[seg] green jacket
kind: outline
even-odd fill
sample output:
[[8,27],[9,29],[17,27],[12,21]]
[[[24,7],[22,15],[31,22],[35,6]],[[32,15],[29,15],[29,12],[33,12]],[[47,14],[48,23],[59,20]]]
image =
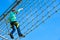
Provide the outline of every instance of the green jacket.
[[16,20],[16,13],[11,11],[9,15],[9,20],[8,18],[9,22],[17,21]]
[[20,12],[20,11],[24,9],[22,8],[18,9],[17,11],[13,12],[11,11],[9,15],[8,22],[11,22],[16,21],[16,13]]

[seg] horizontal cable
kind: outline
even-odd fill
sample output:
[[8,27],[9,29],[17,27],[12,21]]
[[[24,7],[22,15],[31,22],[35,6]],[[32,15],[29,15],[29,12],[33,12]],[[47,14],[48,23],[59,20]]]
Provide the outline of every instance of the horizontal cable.
[[[35,19],[37,19],[35,18],[39,16],[48,8],[49,8],[50,5],[56,1],[54,1],[49,5],[46,6],[48,7],[43,10],[42,11],[40,15],[38,15],[29,22],[28,23],[28,24],[23,27],[22,30],[28,25]],[[42,7],[39,8],[39,9],[40,10]],[[36,11],[35,13],[37,13]],[[46,5],[46,4],[45,3],[45,5]],[[31,16],[30,15],[30,17],[31,17]],[[25,22],[26,22],[26,21],[25,20]]]
[[[48,8],[50,8],[48,7],[52,4],[57,0],[51,1],[53,2],[49,5],[47,5],[47,8],[43,10],[42,11],[40,15],[38,15],[29,22],[28,23],[28,24],[23,27],[21,31],[24,30],[26,26],[30,24],[35,18],[41,15],[44,11],[45,10]],[[44,5],[46,5],[46,2],[44,2]],[[37,10],[39,10],[43,7],[41,7]],[[38,11],[34,12],[37,13],[37,12]]]
[[3,40],[8,40],[8,38],[3,37],[5,36],[0,35],[1,38],[3,38]]
[[[50,15],[48,15],[48,17],[44,20],[41,19],[42,20],[41,23],[38,24],[36,27],[34,27],[35,28],[32,27],[28,29],[26,32],[24,32],[25,35],[29,34],[32,31],[38,27],[39,27],[39,25],[40,25],[45,22],[48,18],[50,18],[52,15],[56,14],[60,10],[60,8],[58,10],[55,10],[55,12],[53,14]],[[36,23],[38,23],[40,21],[39,19],[34,25],[31,26],[33,26],[36,25]],[[31,28],[33,28],[32,30]],[[30,31],[28,31],[29,29]],[[45,17],[45,16],[44,17]],[[30,29],[31,29],[31,30]]]
[[[27,6],[24,5],[25,10],[24,8],[25,11],[23,11],[23,13],[20,15],[18,15],[18,18],[21,18],[19,17],[24,15],[24,12],[27,11],[26,8],[27,8],[31,5],[30,4],[33,4],[31,2],[29,3],[29,1]],[[27,2],[28,0],[25,1]],[[33,1],[34,1],[35,0],[33,0]]]
[[0,15],[0,20],[1,20],[5,13],[16,3],[16,1],[11,5],[10,4],[9,8],[7,8],[7,10],[3,12],[1,16]]
[[18,0],[20,1],[17,1],[13,7],[7,12],[5,12],[7,13],[2,15],[4,15],[1,19],[0,17],[0,21],[4,19],[9,13],[10,11],[11,13],[11,10],[15,8],[22,0]]

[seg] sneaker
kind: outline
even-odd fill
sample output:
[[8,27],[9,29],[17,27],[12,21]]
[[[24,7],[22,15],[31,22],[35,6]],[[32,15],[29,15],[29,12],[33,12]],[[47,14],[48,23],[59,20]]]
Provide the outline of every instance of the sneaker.
[[18,36],[20,37],[24,37],[26,36],[22,34],[20,35]]
[[10,32],[10,36],[13,40],[15,38],[13,36]]

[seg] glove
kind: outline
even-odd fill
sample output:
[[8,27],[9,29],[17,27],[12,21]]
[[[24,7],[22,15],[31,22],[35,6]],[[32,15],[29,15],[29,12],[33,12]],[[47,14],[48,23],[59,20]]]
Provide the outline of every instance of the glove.
[[17,10],[19,11],[17,12],[19,12],[24,9],[22,8],[21,8]]

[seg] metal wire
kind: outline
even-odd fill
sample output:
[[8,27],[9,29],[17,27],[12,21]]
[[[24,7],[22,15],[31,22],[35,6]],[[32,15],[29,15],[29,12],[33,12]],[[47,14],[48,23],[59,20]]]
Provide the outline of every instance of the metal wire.
[[[26,32],[24,32],[25,35],[29,34],[32,31],[35,29],[40,26],[38,26],[45,22],[45,21],[60,10],[60,8],[56,10],[55,11],[54,13],[49,15],[48,14],[46,15],[44,17],[48,15],[48,17],[46,19],[43,20],[41,19],[42,20],[41,23],[39,23],[40,20],[37,21],[34,25],[31,26],[35,26],[34,28],[33,27],[29,28]],[[37,26],[35,26],[36,25],[36,23],[39,23]],[[57,7],[55,6],[54,9]],[[48,12],[49,13],[52,11]],[[33,28],[32,30],[31,28]],[[60,5],[60,3],[59,4]],[[58,5],[57,6],[58,6]],[[31,30],[30,29],[31,29]],[[28,31],[29,30],[29,31]]]
[[[25,25],[22,29],[22,30],[26,28],[25,27],[31,23],[34,19],[37,19],[35,18],[39,16],[48,8],[50,8],[48,7],[52,5],[51,4],[52,4],[57,0],[53,1],[52,2],[50,5],[47,5],[47,6],[44,10],[43,8],[41,14],[38,15],[29,22],[27,22],[29,23]],[[38,11],[43,7],[41,7],[34,13],[30,16],[27,18],[29,18],[35,14],[36,12],[37,14],[37,11]],[[27,19],[25,22],[24,21],[22,25],[27,21]],[[46,4],[45,2],[44,5],[46,5]]]
[[0,18],[0,21],[4,19],[9,13],[10,11],[11,13],[11,10],[15,8],[22,0],[18,0],[20,1],[16,1],[15,5],[7,12],[6,13],[5,15],[4,13],[2,18]]
[[[25,36],[27,35],[41,25],[41,24],[44,23],[47,19],[49,19],[50,17],[56,13],[60,10],[60,8],[55,10],[55,8],[57,8],[57,6],[59,6],[60,5],[60,3],[57,4],[57,5],[54,5],[54,7],[51,10],[49,10],[46,15],[42,16],[42,18],[37,21],[36,21],[36,23],[33,24],[32,25],[31,27],[27,29],[27,31],[24,32]],[[26,23],[26,21],[32,16],[39,12],[38,11],[43,10],[41,11],[41,14],[38,15],[36,15],[36,17],[33,18],[31,21],[28,22],[28,23],[24,26],[21,31],[25,29],[27,25],[29,25],[29,24],[44,13],[46,9],[48,9],[57,0],[54,0],[48,6],[46,2],[44,2],[44,6],[46,6],[46,8],[44,9],[42,8],[42,6],[37,10],[29,16],[29,14],[27,14],[25,16],[21,18],[23,20],[24,19],[24,17],[30,16],[25,21],[23,21],[23,24],[21,25],[22,26],[24,23]],[[55,10],[52,14],[50,14],[52,12],[52,10]],[[2,38],[6,38],[1,36]],[[45,17],[48,17],[45,19]],[[36,5],[36,3],[34,3]],[[7,14],[7,15],[9,15]],[[22,14],[21,15],[22,16]],[[42,20],[40,21],[40,20]],[[35,26],[35,25],[37,25]],[[32,4],[33,5],[33,4]],[[32,10],[32,9],[31,9]],[[27,13],[27,12],[26,13]],[[28,12],[29,13],[29,12]],[[19,16],[20,16],[20,15]],[[40,22],[40,23],[39,22]],[[39,23],[39,24],[38,24]],[[18,38],[17,39],[18,39]]]
[[5,36],[0,35],[0,37],[4,39],[4,40],[8,40],[8,38],[3,37]]
[[[18,0],[20,1],[17,1],[13,7],[6,13],[8,14],[4,14],[4,15],[1,19],[0,17],[0,21],[4,19],[9,13],[9,12],[17,6],[22,0]],[[3,38],[4,38],[4,36],[0,36]],[[3,30],[3,32],[4,32],[4,31]]]

